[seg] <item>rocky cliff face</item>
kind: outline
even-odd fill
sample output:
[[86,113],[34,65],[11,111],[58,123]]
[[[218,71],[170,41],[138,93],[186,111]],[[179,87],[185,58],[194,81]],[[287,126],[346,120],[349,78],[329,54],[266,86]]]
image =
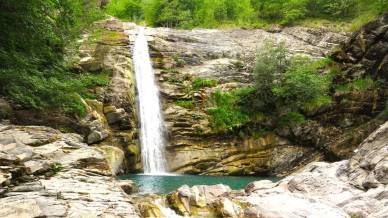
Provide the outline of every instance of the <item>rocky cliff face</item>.
[[[252,82],[252,70],[257,49],[267,40],[278,41],[283,41],[293,54],[304,54],[315,58],[319,58],[329,53],[331,48],[347,39],[346,35],[314,29],[298,28],[287,28],[280,32],[272,33],[261,30],[194,30],[190,31],[169,29],[165,28],[147,29],[146,33],[149,37],[151,52],[159,82],[163,100],[164,114],[169,135],[169,144],[168,149],[170,170],[174,172],[211,175],[245,175],[273,173],[279,174],[310,161],[323,159],[323,154],[312,147],[298,145],[284,137],[271,133],[259,138],[241,138],[217,134],[212,131],[206,111],[208,98],[216,89],[229,90],[236,88],[249,86]],[[217,81],[216,87],[209,87],[196,90],[192,88],[192,82],[197,78]],[[193,107],[184,107],[178,103],[185,102],[193,102]],[[128,33],[134,36],[136,31]]]
[[[76,61],[81,69],[87,71],[105,71],[110,72],[108,87],[101,90],[94,90],[99,98],[93,101],[87,101],[89,112],[87,116],[81,120],[81,124],[87,127],[86,138],[88,144],[96,144],[104,150],[109,157],[117,160],[115,163],[117,170],[132,171],[138,171],[142,169],[137,136],[137,125],[135,86],[131,55],[129,51],[129,43],[128,36],[124,31],[135,27],[132,25],[127,25],[114,19],[110,19],[95,24],[95,30],[84,36],[80,51],[80,59]],[[120,157],[114,156],[116,150],[121,151]]]

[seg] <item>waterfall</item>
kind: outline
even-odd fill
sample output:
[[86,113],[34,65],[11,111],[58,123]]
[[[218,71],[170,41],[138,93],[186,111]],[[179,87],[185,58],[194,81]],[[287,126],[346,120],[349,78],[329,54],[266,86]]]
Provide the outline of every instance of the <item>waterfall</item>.
[[149,174],[161,174],[166,172],[166,166],[164,154],[165,144],[163,118],[162,116],[159,95],[159,91],[155,79],[155,77],[150,58],[147,40],[144,34],[144,27],[139,27],[137,38],[136,37],[133,53],[134,69],[135,71],[138,94],[140,125],[140,131],[141,151],[144,170],[144,173]]

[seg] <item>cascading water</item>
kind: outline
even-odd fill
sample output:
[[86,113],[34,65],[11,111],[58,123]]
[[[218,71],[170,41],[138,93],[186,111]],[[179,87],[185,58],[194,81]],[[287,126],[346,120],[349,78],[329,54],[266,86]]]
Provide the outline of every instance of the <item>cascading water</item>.
[[140,135],[143,165],[145,174],[162,174],[166,172],[166,166],[164,154],[165,144],[163,118],[162,116],[158,88],[156,84],[155,77],[150,58],[147,39],[144,34],[144,27],[139,27],[137,36],[134,47],[133,54],[134,67],[135,71],[138,94],[140,125]]

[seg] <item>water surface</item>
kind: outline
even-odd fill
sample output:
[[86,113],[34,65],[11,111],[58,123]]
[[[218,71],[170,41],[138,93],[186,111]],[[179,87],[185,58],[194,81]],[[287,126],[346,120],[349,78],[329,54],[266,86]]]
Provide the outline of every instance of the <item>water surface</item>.
[[136,174],[132,174],[119,177],[119,178],[124,180],[129,179],[133,181],[139,186],[140,192],[145,193],[159,193],[166,194],[170,192],[175,190],[184,185],[194,186],[195,185],[211,185],[222,184],[227,185],[233,189],[242,189],[251,182],[261,180],[265,180],[278,181],[278,179],[274,177],[250,177],[228,176],[208,176],[186,175],[154,175]]

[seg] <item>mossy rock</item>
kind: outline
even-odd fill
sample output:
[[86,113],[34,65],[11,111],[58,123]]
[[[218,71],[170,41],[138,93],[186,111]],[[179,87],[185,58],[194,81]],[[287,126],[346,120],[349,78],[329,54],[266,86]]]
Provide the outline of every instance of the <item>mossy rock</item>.
[[155,218],[159,217],[163,217],[163,215],[159,207],[156,205],[152,203],[146,202],[139,204],[139,208],[142,216],[145,217],[151,217]]
[[133,145],[129,145],[127,148],[128,155],[129,154],[132,156],[139,156],[140,154],[140,149],[138,145],[132,144]]

